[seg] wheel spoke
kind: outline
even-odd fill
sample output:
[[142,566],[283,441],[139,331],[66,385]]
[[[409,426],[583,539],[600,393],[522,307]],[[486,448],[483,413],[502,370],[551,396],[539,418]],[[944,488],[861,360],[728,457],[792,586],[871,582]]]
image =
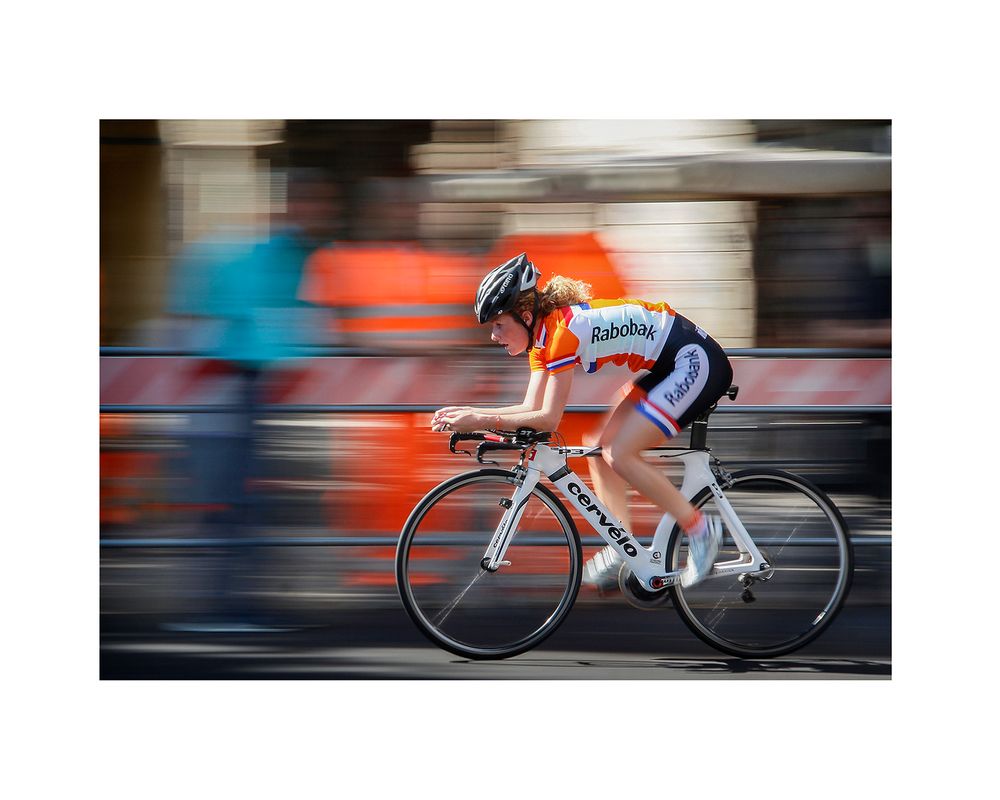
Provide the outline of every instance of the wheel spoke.
[[448,605],[432,620],[433,624],[437,626],[442,625],[451,612],[461,601],[469,590],[487,571],[481,568],[479,573],[470,581]]

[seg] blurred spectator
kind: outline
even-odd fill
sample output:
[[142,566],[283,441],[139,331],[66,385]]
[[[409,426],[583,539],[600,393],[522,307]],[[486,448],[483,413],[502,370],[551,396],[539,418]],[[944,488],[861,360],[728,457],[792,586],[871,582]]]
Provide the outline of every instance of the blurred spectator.
[[[211,369],[227,373],[234,385],[231,413],[192,415],[185,470],[190,501],[205,509],[204,532],[220,539],[248,538],[262,522],[266,495],[251,488],[262,477],[259,421],[267,396],[279,381],[285,359],[306,354],[303,345],[312,342],[314,327],[309,324],[308,307],[297,297],[305,262],[314,249],[334,235],[339,208],[337,187],[316,170],[295,169],[289,172],[285,214],[272,215],[270,236],[258,242],[223,232],[188,248],[176,261],[168,311],[185,322],[189,342],[211,359]],[[244,598],[251,595],[237,581],[259,569],[261,562],[259,547],[241,546],[222,549],[211,575],[208,594],[211,601],[202,616],[181,627],[206,630],[245,630],[267,621],[261,609],[252,607]]]

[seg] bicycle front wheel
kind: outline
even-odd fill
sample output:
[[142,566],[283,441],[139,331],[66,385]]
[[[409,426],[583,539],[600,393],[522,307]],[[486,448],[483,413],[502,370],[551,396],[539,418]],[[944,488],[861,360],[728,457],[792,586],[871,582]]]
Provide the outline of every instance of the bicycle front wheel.
[[[746,588],[737,573],[709,578],[692,587],[671,586],[675,608],[692,632],[717,650],[741,657],[765,658],[788,654],[813,640],[830,625],[846,598],[853,576],[853,556],[847,526],[840,512],[823,492],[804,479],[778,470],[755,469],[733,474],[733,485],[725,490],[725,496],[771,568]],[[713,494],[706,488],[691,502],[705,512],[723,518],[723,540],[716,563],[737,560],[740,555]],[[687,538],[676,525],[666,550],[672,569],[681,569],[687,560]]]
[[519,525],[504,558],[509,563],[490,573],[480,565],[505,511],[504,504],[516,490],[511,472],[490,468],[454,477],[432,490],[412,512],[403,529],[396,553],[396,580],[402,603],[417,627],[435,644],[457,655],[475,659],[505,658],[530,650],[554,632],[564,619],[578,594],[582,572],[582,550],[577,529],[564,506],[547,487],[536,486],[526,503]]

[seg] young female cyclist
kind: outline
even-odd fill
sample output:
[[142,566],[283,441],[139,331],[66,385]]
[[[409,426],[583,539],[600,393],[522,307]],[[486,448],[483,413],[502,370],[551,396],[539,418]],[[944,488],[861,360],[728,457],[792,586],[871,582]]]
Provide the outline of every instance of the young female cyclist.
[[[631,530],[625,484],[629,484],[663,511],[671,514],[690,536],[690,556],[681,583],[687,587],[705,578],[717,554],[722,531],[718,520],[698,512],[663,474],[641,458],[644,450],[661,445],[676,434],[722,396],[731,384],[733,373],[725,352],[707,333],[663,303],[651,303],[634,299],[591,300],[589,284],[555,275],[540,293],[536,287],[540,273],[523,253],[489,272],[478,289],[474,309],[480,324],[491,324],[491,338],[514,357],[528,351],[530,376],[523,403],[499,408],[446,407],[436,411],[432,420],[432,429],[462,431],[527,427],[554,432],[562,417],[577,364],[591,374],[608,362],[648,373],[626,389],[606,418],[600,435],[588,437],[587,446],[601,445],[603,460],[593,460],[591,472],[596,492],[626,530]],[[616,572],[618,555],[608,546],[587,563],[588,582],[600,585]]]

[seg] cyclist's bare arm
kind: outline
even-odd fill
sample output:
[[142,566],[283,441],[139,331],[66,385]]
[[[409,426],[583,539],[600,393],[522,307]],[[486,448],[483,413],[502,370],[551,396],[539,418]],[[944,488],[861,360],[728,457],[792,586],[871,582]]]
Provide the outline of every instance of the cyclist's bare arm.
[[562,416],[572,383],[572,370],[555,375],[539,372],[532,374],[524,403],[518,406],[492,409],[477,409],[466,407],[442,409],[435,413],[432,423],[433,430],[454,430],[466,432],[491,428],[510,429],[521,427],[530,427],[540,430],[555,430]]
[[483,408],[467,406],[460,406],[446,407],[439,410],[437,414],[459,411],[474,411],[481,414],[493,416],[507,414],[515,414],[542,409],[543,397],[548,373],[541,371],[531,373],[523,402],[515,405],[500,407]]
[[[568,370],[557,374],[551,374],[541,371],[532,374],[532,380],[537,375],[543,375],[540,384],[540,403],[533,408],[502,414],[502,428],[512,430],[522,427],[528,427],[543,431],[552,431],[556,430],[562,417],[572,384],[574,371]],[[529,394],[531,389],[531,384],[529,384]]]

